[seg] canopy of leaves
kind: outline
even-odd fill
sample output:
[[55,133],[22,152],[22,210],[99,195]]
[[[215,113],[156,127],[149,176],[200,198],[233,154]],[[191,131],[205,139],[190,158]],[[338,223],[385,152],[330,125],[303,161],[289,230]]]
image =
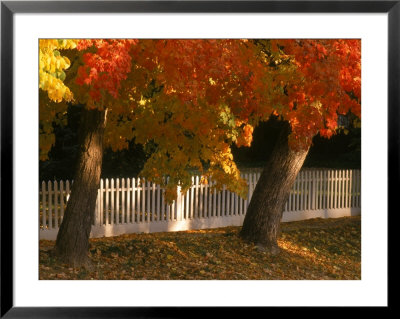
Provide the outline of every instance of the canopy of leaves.
[[[69,64],[57,61],[74,61],[65,77],[60,75],[55,85],[61,92],[54,93],[53,87],[41,86],[40,114],[41,126],[41,159],[45,157],[54,142],[51,121],[63,118],[66,109],[59,100],[72,102],[83,104],[88,108],[108,109],[105,143],[114,150],[126,149],[129,141],[135,138],[136,142],[151,147],[152,153],[142,172],[145,177],[166,187],[167,201],[176,197],[176,185],[182,186],[182,191],[186,191],[191,185],[191,170],[199,171],[204,177],[202,182],[214,181],[217,189],[225,185],[242,196],[246,196],[246,182],[241,179],[230,149],[232,143],[247,146],[251,144],[253,129],[260,121],[268,120],[272,114],[290,123],[292,131],[289,140],[291,147],[297,149],[309,146],[313,137],[319,132],[322,136],[329,137],[336,132],[338,114],[352,113],[360,117],[361,53],[360,40],[157,40],[98,39],[94,40],[70,40],[69,46],[62,40],[49,40],[54,46],[40,42],[40,50],[61,58],[48,60],[51,65],[43,64],[43,71],[59,74],[68,68]],[[61,55],[56,43],[64,45]]]
[[71,50],[76,48],[76,41],[72,40],[52,39],[39,39],[39,77],[40,101],[39,105],[40,119],[40,129],[39,133],[40,139],[40,160],[46,159],[49,152],[55,141],[52,123],[59,121],[65,115],[66,107],[66,102],[73,102],[73,94],[69,87],[64,84],[66,76],[65,72],[70,66],[70,60],[65,56],[61,55],[62,50]]

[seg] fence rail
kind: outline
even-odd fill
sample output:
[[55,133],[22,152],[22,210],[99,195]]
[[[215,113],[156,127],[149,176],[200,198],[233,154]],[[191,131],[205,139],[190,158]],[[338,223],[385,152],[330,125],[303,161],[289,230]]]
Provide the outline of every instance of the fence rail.
[[[183,195],[178,187],[178,198],[171,205],[167,205],[164,199],[162,188],[141,178],[101,179],[100,187],[98,191],[94,220],[90,237],[114,236],[126,233],[144,232],[172,231],[230,226],[240,226],[243,222],[248,205],[260,175],[260,170],[241,174],[247,180],[249,189],[248,199],[244,199],[225,189],[218,192],[211,189],[212,183],[207,185],[201,184],[199,176],[192,176],[192,187]],[[292,221],[320,217],[325,218],[357,215],[361,214],[361,170],[302,170],[297,177],[285,206],[282,221]],[[40,239],[54,240],[62,220],[73,182],[67,181],[42,182],[39,194],[39,217]]]

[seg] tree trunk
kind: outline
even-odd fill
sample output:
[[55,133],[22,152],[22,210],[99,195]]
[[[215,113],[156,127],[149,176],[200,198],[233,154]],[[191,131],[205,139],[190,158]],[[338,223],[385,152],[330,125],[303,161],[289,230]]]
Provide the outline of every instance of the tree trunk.
[[89,236],[94,219],[94,214],[98,189],[99,187],[102,163],[104,130],[106,122],[106,111],[92,110],[88,110],[85,108],[82,115],[80,131],[80,148],[78,160],[70,196],[64,216],[58,233],[54,250],[55,255],[68,265],[77,266],[88,265]]
[[290,132],[290,128],[288,122],[282,122],[282,128],[270,158],[263,170],[252,196],[244,221],[240,235],[244,240],[256,244],[261,250],[266,251],[274,255],[279,254],[279,249],[277,243],[277,238],[280,232],[280,224],[285,204],[288,199],[289,194],[297,175],[303,164],[309,149],[295,152],[288,147],[288,136]]

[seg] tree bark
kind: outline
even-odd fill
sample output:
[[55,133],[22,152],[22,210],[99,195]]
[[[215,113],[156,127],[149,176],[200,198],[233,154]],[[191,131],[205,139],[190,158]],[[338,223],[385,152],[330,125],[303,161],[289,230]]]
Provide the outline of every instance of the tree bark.
[[288,136],[290,132],[290,125],[286,122],[282,122],[282,127],[272,153],[267,163],[262,172],[249,204],[240,235],[244,240],[256,244],[260,250],[266,251],[274,255],[279,253],[277,238],[280,233],[280,224],[285,204],[288,199],[289,194],[297,175],[303,164],[309,149],[298,151],[291,150],[288,145]]
[[88,255],[90,230],[94,220],[94,214],[98,188],[99,188],[103,153],[103,148],[104,130],[106,122],[106,110],[101,111],[97,110],[88,110],[85,108],[82,113],[80,132],[80,148],[77,167],[75,171],[73,183],[70,196],[64,216],[58,233],[54,250],[55,255],[64,262],[75,267],[88,265],[89,261]]

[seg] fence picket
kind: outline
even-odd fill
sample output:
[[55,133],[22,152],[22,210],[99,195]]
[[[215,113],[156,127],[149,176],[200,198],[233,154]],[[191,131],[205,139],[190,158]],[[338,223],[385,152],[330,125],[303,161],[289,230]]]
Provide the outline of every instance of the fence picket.
[[347,181],[346,170],[344,170],[343,173],[343,190],[342,203],[342,207],[344,208],[347,206],[345,205],[347,193]]
[[355,191],[354,197],[355,203],[355,207],[359,207],[359,203],[358,194],[360,182],[358,174],[358,171],[356,174]]
[[145,182],[146,182],[144,178],[140,178],[140,196],[138,199],[139,203],[141,203],[141,209],[139,214],[140,216],[140,222],[144,222],[145,220]]
[[342,170],[339,170],[338,173],[338,197],[337,195],[338,203],[338,208],[339,208],[343,207],[341,206],[342,202],[341,204],[342,192]]
[[212,213],[213,194],[211,186],[212,186],[211,181],[209,182],[208,191],[208,197],[210,199],[206,202],[208,202],[208,212],[207,217],[212,217],[213,214]]
[[57,181],[54,181],[53,185],[54,189],[54,227],[57,228],[58,228],[58,194],[58,185]]
[[309,194],[310,200],[310,210],[316,210],[316,185],[317,187],[315,180],[316,176],[316,172],[313,170],[314,171],[310,171],[310,184],[309,188],[310,196]]
[[131,194],[130,178],[127,178],[126,181],[126,223],[131,223],[131,204],[130,202],[131,198],[130,194]]
[[231,192],[230,193],[230,208],[229,215],[234,215],[235,207],[235,193]]
[[161,192],[160,185],[157,185],[156,190],[157,188],[157,221],[160,221],[161,219]]
[[319,209],[323,209],[323,192],[324,190],[323,185],[324,179],[323,181],[324,174],[323,176],[323,171],[319,171],[319,188],[318,192],[319,204]]
[[339,169],[337,172],[337,208],[340,208],[341,206],[340,201],[340,197],[341,193],[340,189],[341,183],[340,185],[341,179],[341,172]]
[[208,192],[209,186],[208,188],[208,183],[204,185],[204,213],[203,217],[208,217],[208,211],[209,213],[208,204],[209,200],[208,199]]
[[161,197],[161,220],[165,221],[166,219],[166,209],[164,199],[165,193],[164,189],[161,189],[161,194],[162,192]]
[[312,210],[317,210],[317,184],[316,180],[317,176],[317,173],[314,169],[311,174],[312,176],[312,186],[311,190],[312,194],[311,193],[312,203]]
[[225,210],[226,212],[225,205],[225,195],[226,189],[225,185],[223,185],[222,194],[222,201],[221,210],[222,208],[221,216],[225,216]]
[[204,188],[202,183],[200,181],[200,196],[199,201],[200,199],[199,214],[200,216],[198,217],[204,217],[204,213],[203,206],[204,202],[203,197],[204,196],[203,191],[204,191],[203,188]]
[[226,211],[225,216],[229,216],[231,212],[231,202],[230,198],[231,196],[231,192],[228,190],[226,190]]
[[108,177],[105,181],[105,209],[104,213],[105,217],[105,224],[108,225],[109,223],[109,195],[110,191],[109,186],[109,182]]
[[333,174],[332,182],[333,190],[332,195],[333,203],[332,208],[334,209],[338,208],[337,205],[337,178],[338,172],[339,171],[335,170],[331,173]]
[[198,207],[198,176],[196,176],[193,180],[193,184],[192,199],[194,207],[193,206],[192,215],[192,219],[197,218]]
[[345,208],[346,192],[346,172],[344,169],[342,172],[342,208]]
[[110,220],[110,224],[115,224],[114,220],[114,216],[115,200],[115,182],[113,178],[111,178],[110,185],[111,183],[110,187],[111,205],[111,211]]
[[[155,184],[153,181],[151,184],[151,206],[150,210],[151,214],[151,221],[154,221],[155,219],[155,215],[154,215],[156,210],[155,209],[155,188],[156,190]],[[149,190],[150,192],[150,189]],[[150,199],[150,196],[149,197]]]
[[191,218],[196,220],[197,216],[198,207],[197,209],[198,202],[198,198],[197,181],[197,176],[192,178],[192,186],[193,184],[191,191]]
[[120,195],[121,191],[120,184],[120,179],[118,178],[116,179],[115,196],[115,209],[114,213],[115,219],[115,224],[119,224],[120,222]]
[[[215,217],[217,216],[217,206],[216,208],[217,202],[217,193],[215,187],[213,190],[213,205],[212,216]],[[213,186],[215,186],[215,182],[213,182]]]
[[[219,217],[220,201],[220,193],[215,187],[214,192],[214,201],[213,203],[214,207],[213,211],[214,213],[214,217]],[[216,182],[213,183],[216,184]]]
[[104,222],[103,217],[104,205],[103,201],[104,197],[104,180],[102,179],[100,179],[100,184],[99,201],[99,225],[103,225]]
[[314,196],[313,194],[314,200],[314,204],[315,210],[318,210],[319,208],[319,195],[318,197],[319,189],[319,171],[315,171],[314,174],[314,178],[313,182],[314,186]]
[[189,191],[188,189],[188,194],[190,191],[189,208],[189,214],[188,218],[193,219],[194,215],[194,189],[195,183],[194,178],[192,175],[191,182],[191,187]]
[[176,199],[172,201],[171,205],[170,206],[170,220],[173,221],[178,221],[179,219],[178,220],[179,215],[180,203],[178,203],[178,199],[181,200],[181,199],[178,194],[176,198]]
[[131,219],[132,223],[135,223],[137,221],[136,218],[136,179],[134,178],[132,178],[131,185],[132,189],[131,196]]
[[303,210],[306,210],[308,206],[308,176],[307,171],[303,171],[302,173],[303,177]]
[[318,174],[318,191],[317,189],[318,203],[319,203],[318,205],[319,209],[323,209],[323,171],[319,171]]
[[348,170],[345,170],[345,177],[344,190],[343,207],[346,208],[347,208],[348,194]]
[[336,175],[336,170],[331,170],[330,172],[331,176],[330,187],[331,187],[330,192],[331,197],[330,200],[330,207],[331,209],[335,209],[335,199],[336,193],[335,195],[336,189],[336,185],[335,181]]
[[308,169],[306,172],[305,170],[306,188],[306,209],[309,210],[311,209],[311,173]]
[[348,203],[349,189],[348,190],[349,184],[349,179],[348,170],[346,170],[345,173],[345,190],[344,203],[343,207],[346,208],[348,207]]
[[183,199],[181,191],[181,187],[179,185],[177,188],[177,197],[175,201],[175,210],[176,214],[175,216],[175,220],[180,221],[182,220],[182,201]]
[[324,204],[323,209],[327,209],[329,208],[328,204],[329,188],[329,171],[327,170],[325,170],[324,174],[325,178],[324,185],[325,189],[324,190],[325,194],[324,195]]
[[349,206],[350,208],[353,207],[353,195],[354,179],[354,174],[353,170],[350,170],[349,193],[350,193],[349,196]]
[[328,197],[327,202],[328,200],[327,208],[329,209],[333,209],[333,200],[334,202],[333,196],[334,188],[333,181],[332,181],[334,177],[334,172],[331,170],[329,170],[328,175]]
[[148,180],[146,183],[147,196],[146,210],[146,222],[150,222],[150,218],[151,216],[150,211],[151,213],[150,200],[150,196],[151,188],[150,183]]
[[126,206],[125,195],[126,190],[125,185],[125,179],[123,178],[121,178],[120,193],[121,191],[121,212],[120,223],[125,223],[125,204]]
[[46,184],[43,180],[42,183],[42,223],[43,229],[45,229],[47,225],[46,220],[47,211],[47,207],[46,194],[47,194],[46,189]]
[[352,173],[351,175],[352,171],[350,170],[348,170],[348,174],[349,178],[347,185],[348,191],[347,204],[347,208],[350,208],[351,206],[351,189],[352,179],[353,181],[352,177]]
[[340,172],[340,190],[339,199],[340,201],[339,208],[343,208],[343,204],[344,190],[344,171],[342,170],[338,171]]
[[182,196],[182,218],[183,220],[187,220],[188,219],[189,209],[189,191],[187,190]]
[[308,171],[304,171],[303,174],[303,181],[304,199],[304,206],[303,210],[306,210],[310,208],[308,208],[309,200],[309,196],[308,191],[309,193],[308,180]]
[[139,177],[134,180],[134,192],[132,200],[133,202],[133,207],[134,213],[133,217],[136,223],[139,223],[140,221],[140,215],[141,205],[140,198],[141,194],[140,183],[140,179]]
[[53,191],[51,181],[48,181],[48,217],[48,227],[49,229],[53,228],[52,224],[53,210],[52,199]]
[[357,185],[358,183],[357,172],[354,172],[354,177],[353,194],[353,205],[354,207],[358,207],[357,202]]
[[340,202],[341,200],[340,208],[344,208],[345,191],[345,170],[341,170],[341,191]]
[[212,211],[213,207],[213,194],[212,185],[212,181],[209,181],[208,190],[208,202],[207,200],[208,206],[208,212],[207,217],[211,218],[213,215]]
[[318,209],[322,209],[323,207],[323,171],[318,171],[317,176],[317,195],[316,193],[318,204]]
[[141,183],[142,191],[142,198],[141,196],[142,205],[141,220],[142,222],[146,222],[147,221],[146,212],[147,214],[147,209],[146,205],[147,201],[147,195],[146,197],[147,191],[147,181],[146,179],[142,179],[142,185]]

